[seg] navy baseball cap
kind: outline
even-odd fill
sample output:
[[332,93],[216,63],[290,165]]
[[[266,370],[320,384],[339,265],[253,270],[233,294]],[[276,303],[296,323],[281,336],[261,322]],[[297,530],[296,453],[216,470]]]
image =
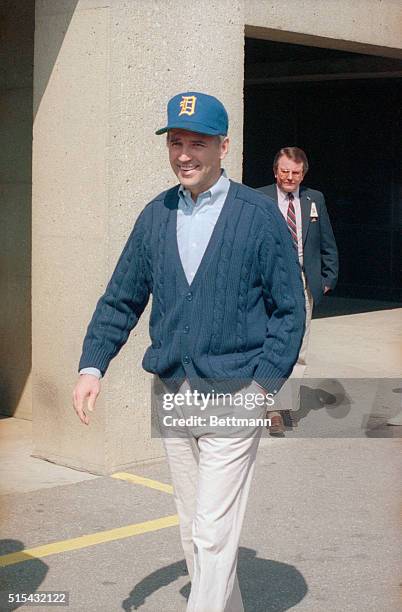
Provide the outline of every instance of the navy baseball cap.
[[178,128],[203,134],[214,135],[227,135],[228,129],[228,115],[224,106],[217,98],[203,93],[193,92],[186,92],[175,95],[168,103],[167,110],[167,125],[155,132],[158,135],[165,133],[171,129]]

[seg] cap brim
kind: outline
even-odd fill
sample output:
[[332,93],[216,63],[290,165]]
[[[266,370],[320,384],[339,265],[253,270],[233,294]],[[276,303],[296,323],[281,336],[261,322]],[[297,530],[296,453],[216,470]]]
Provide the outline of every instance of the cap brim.
[[195,122],[188,122],[183,123],[179,123],[172,125],[167,126],[163,128],[159,129],[155,132],[156,135],[160,135],[172,129],[181,129],[197,133],[209,135],[219,135],[226,136],[226,134],[222,134],[222,132],[216,129],[205,126]]

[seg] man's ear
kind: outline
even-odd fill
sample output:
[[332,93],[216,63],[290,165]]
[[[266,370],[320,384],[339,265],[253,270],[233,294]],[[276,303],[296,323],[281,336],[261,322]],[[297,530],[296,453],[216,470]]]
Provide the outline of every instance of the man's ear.
[[229,138],[227,137],[225,137],[220,146],[221,147],[220,158],[222,160],[225,158],[229,150]]

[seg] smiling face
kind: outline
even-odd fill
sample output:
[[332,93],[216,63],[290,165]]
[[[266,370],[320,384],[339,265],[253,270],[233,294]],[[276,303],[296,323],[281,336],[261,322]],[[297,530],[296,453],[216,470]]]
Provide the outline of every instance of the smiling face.
[[285,155],[282,155],[278,160],[277,166],[275,170],[275,176],[277,184],[281,190],[287,193],[296,191],[304,177],[304,166],[303,162],[297,162],[289,158]]
[[220,176],[221,170],[221,162],[227,154],[229,141],[226,136],[223,140],[218,136],[212,136],[179,129],[173,129],[168,132],[167,144],[169,152],[169,160],[173,171],[183,186],[191,192],[194,201],[200,193],[206,191],[216,183]]

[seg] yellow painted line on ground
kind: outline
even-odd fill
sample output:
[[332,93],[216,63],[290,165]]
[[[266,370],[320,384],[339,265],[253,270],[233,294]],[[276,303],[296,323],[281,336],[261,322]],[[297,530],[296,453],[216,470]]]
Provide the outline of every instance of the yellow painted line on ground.
[[178,525],[178,515],[171,515],[165,517],[136,524],[126,526],[66,540],[53,543],[0,556],[0,567],[4,567],[31,560],[34,558],[41,558],[64,552],[76,550],[100,544],[130,537]]
[[170,485],[146,478],[129,473],[123,472],[120,472],[110,475],[114,478],[124,480],[136,484],[148,487],[149,488],[159,490],[168,493],[173,494],[173,487]]

